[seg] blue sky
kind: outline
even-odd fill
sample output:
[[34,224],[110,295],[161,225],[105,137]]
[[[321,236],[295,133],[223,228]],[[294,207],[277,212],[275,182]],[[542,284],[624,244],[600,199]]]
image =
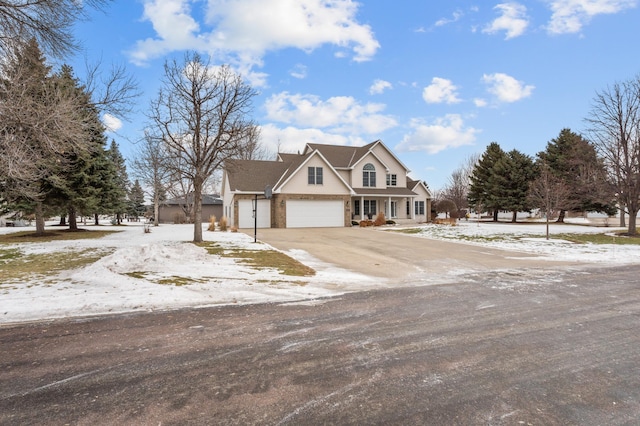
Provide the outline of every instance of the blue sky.
[[91,20],[76,25],[75,33],[85,50],[70,62],[81,76],[85,61],[125,65],[138,82],[144,95],[138,100],[138,113],[123,121],[104,119],[114,127],[109,136],[119,143],[125,156],[132,154],[132,142],[139,139],[145,126],[144,112],[159,90],[165,59],[183,57],[185,51],[194,50],[211,55],[212,63],[229,64],[248,80],[260,94],[254,100],[254,120],[261,125],[262,142],[275,153],[278,144],[282,152],[297,152],[308,142],[359,146],[381,138],[410,169],[412,178],[425,180],[432,189],[442,189],[451,173],[474,153],[482,153],[493,140],[506,150],[516,149],[533,156],[565,127],[582,133],[595,93],[616,82],[636,77],[640,71],[636,45],[640,37],[640,8],[637,0],[535,0],[514,2],[405,0],[401,2],[330,0],[116,0],[103,11],[91,13]]

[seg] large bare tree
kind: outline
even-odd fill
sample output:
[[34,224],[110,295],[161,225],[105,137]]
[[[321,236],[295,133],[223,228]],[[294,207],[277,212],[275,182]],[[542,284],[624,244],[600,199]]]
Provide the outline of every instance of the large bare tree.
[[0,53],[10,53],[15,46],[31,38],[36,39],[44,51],[59,58],[76,50],[78,46],[71,32],[74,23],[80,19],[86,18],[88,8],[101,8],[112,1],[110,0],[0,0]]
[[635,78],[614,85],[596,93],[590,114],[587,119],[590,126],[590,132],[593,141],[600,154],[604,159],[611,181],[615,185],[617,200],[622,214],[629,214],[628,235],[637,235],[636,219],[640,206],[640,75]]
[[194,242],[202,242],[202,195],[205,184],[215,171],[219,169],[226,160],[243,154],[247,145],[254,142],[258,134],[256,126],[248,117],[252,111],[252,99],[256,94],[255,90],[227,66],[215,66],[196,53],[190,52],[185,55],[183,62],[179,63],[175,60],[167,61],[164,68],[165,73],[158,96],[151,103],[149,115],[154,130],[165,144],[169,158],[179,159],[185,167],[181,167],[180,173],[193,183],[194,209]]

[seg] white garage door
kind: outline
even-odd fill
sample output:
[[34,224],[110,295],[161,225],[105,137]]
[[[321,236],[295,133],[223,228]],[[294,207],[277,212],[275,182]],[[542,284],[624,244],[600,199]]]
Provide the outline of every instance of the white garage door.
[[288,200],[286,204],[286,224],[287,228],[313,227],[344,227],[344,215],[343,204],[341,200]]
[[[253,204],[256,200],[239,200],[238,203],[239,228],[254,228]],[[270,209],[270,200],[262,200],[258,200],[257,217],[257,228],[271,228]]]

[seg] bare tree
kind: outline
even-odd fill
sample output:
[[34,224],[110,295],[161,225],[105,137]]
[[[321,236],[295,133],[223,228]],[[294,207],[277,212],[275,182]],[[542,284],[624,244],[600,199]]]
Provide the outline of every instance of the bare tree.
[[595,145],[605,162],[610,178],[616,189],[617,200],[621,210],[621,216],[625,213],[629,215],[628,235],[637,235],[636,219],[640,206],[640,75],[634,79],[615,84],[596,94],[589,117],[587,121],[590,125],[590,132]]
[[165,73],[158,96],[151,104],[149,115],[155,129],[162,138],[170,157],[179,158],[187,167],[180,170],[181,175],[193,183],[194,207],[194,242],[202,242],[202,194],[206,181],[227,159],[239,156],[247,143],[254,139],[257,131],[255,124],[247,118],[252,108],[252,98],[256,95],[255,91],[227,66],[214,67],[197,53],[186,53],[183,64],[179,64],[174,60],[165,62]]
[[467,201],[470,183],[470,177],[474,168],[478,161],[480,156],[476,153],[475,155],[469,156],[460,167],[454,170],[448,180],[447,184],[441,192],[441,198],[448,200],[455,205],[455,210],[459,218],[462,211],[468,209],[468,201]]
[[31,38],[35,38],[47,53],[57,57],[63,56],[77,50],[78,46],[71,33],[74,22],[87,17],[87,7],[100,9],[112,0],[33,0],[29,1],[5,0],[0,0],[0,52],[9,53],[17,45]]
[[129,74],[124,66],[120,65],[112,65],[109,72],[105,73],[100,60],[94,64],[86,64],[86,75],[84,80],[85,90],[89,95],[95,108],[101,112],[110,114],[116,117],[123,118],[131,114],[136,103],[135,101],[141,94],[136,80]]
[[150,194],[154,205],[154,226],[158,226],[159,214],[159,207],[161,194],[166,191],[171,171],[168,166],[166,156],[163,149],[164,146],[161,140],[153,137],[149,132],[145,132],[144,138],[138,148],[132,163],[133,174],[150,190]]
[[549,226],[550,218],[561,211],[570,201],[573,195],[571,188],[566,184],[564,180],[553,173],[549,165],[545,161],[540,161],[538,165],[539,171],[539,176],[529,185],[529,201],[533,207],[537,207],[545,214],[546,226],[546,239],[549,240]]

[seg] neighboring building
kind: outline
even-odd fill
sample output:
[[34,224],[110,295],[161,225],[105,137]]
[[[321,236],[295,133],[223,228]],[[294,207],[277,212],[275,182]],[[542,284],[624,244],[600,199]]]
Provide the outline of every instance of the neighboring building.
[[[160,223],[182,223],[193,222],[193,195],[192,193],[185,197],[180,197],[160,202],[158,219]],[[202,194],[202,222],[208,222],[211,216],[215,216],[218,220],[222,217],[223,211],[223,202],[219,195],[210,195]],[[190,216],[187,220],[187,214],[184,212],[190,212]]]
[[[307,144],[302,154],[278,154],[277,161],[239,160],[230,160],[225,165],[222,184],[222,197],[224,201],[224,215],[229,218],[231,225],[241,228],[254,228],[254,206],[257,200],[257,226],[261,228],[324,227],[338,227],[351,226],[351,222],[377,216],[378,212],[384,212],[386,218],[401,222],[426,222],[430,219],[431,195],[425,183],[407,178],[409,170],[380,140],[361,147],[356,147],[316,144]],[[271,189],[272,199],[265,199],[265,189]]]

